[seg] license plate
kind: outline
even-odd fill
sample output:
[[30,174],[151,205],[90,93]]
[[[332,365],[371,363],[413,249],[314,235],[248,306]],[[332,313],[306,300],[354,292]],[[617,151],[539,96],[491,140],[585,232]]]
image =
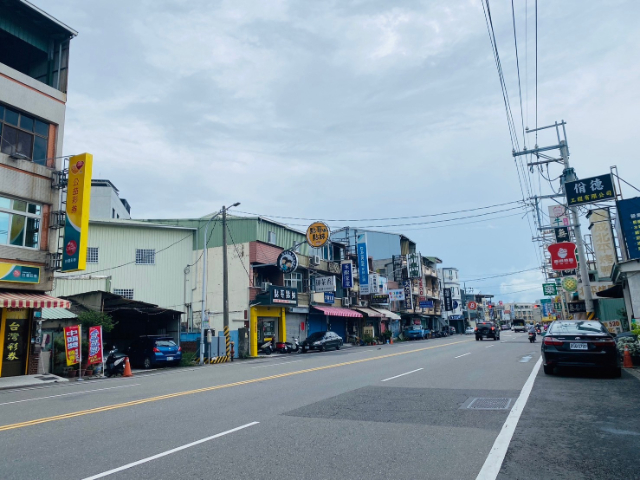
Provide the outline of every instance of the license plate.
[[174,357],[167,357],[166,360],[169,361],[173,361],[174,359]]
[[587,344],[585,343],[570,343],[570,349],[581,350],[587,350],[588,348]]

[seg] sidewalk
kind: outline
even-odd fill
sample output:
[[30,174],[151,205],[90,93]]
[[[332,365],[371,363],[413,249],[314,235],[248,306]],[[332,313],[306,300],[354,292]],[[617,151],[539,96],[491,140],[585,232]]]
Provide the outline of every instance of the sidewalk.
[[39,375],[26,375],[0,378],[0,390],[32,387],[61,382],[68,382],[69,379],[60,377],[52,374],[43,374]]

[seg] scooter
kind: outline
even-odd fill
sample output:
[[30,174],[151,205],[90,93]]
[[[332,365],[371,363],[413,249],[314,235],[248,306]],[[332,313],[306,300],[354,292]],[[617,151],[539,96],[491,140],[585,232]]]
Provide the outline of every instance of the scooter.
[[293,341],[294,342],[285,342],[285,344],[288,350],[289,351],[285,353],[292,353],[290,352],[296,353],[300,351],[300,346],[298,337],[292,337]]
[[271,340],[259,345],[259,351],[267,355],[271,355],[271,354],[273,350],[271,342]]
[[121,377],[124,373],[125,361],[128,357],[125,353],[119,353],[115,346],[109,353],[105,363],[105,374],[107,377],[111,377],[115,375],[120,375]]
[[289,346],[292,345],[288,342],[276,342],[275,345],[275,351],[279,353],[286,354],[291,352],[289,351],[291,351]]
[[536,334],[532,332],[529,332],[528,336],[530,343],[534,343],[536,340]]

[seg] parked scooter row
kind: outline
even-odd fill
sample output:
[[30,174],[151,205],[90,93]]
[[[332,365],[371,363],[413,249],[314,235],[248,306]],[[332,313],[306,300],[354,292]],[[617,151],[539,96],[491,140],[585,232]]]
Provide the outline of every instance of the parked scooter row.
[[289,353],[298,353],[300,350],[299,337],[292,337],[293,341],[291,342],[275,342],[275,347],[271,339],[259,344],[258,348],[259,352],[264,354],[269,355],[274,352],[286,354]]

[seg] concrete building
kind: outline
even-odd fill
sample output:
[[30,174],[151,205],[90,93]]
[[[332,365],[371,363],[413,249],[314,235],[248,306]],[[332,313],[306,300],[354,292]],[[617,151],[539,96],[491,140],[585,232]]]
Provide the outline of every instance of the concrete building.
[[503,305],[505,311],[510,311],[510,319],[513,320],[518,319],[522,320],[523,319],[528,323],[540,323],[542,320],[542,311],[539,304],[533,303],[512,303]]
[[131,208],[126,199],[120,199],[118,190],[111,181],[102,179],[92,179],[91,184],[91,195],[90,218],[95,220],[102,219],[130,219]]
[[37,371],[40,339],[38,323],[34,319],[40,308],[68,306],[68,302],[48,298],[43,294],[51,289],[54,270],[57,266],[58,238],[57,221],[61,194],[55,173],[64,169],[62,154],[67,91],[70,42],[77,32],[28,2],[19,0],[0,1],[0,309],[0,376],[13,376]]

